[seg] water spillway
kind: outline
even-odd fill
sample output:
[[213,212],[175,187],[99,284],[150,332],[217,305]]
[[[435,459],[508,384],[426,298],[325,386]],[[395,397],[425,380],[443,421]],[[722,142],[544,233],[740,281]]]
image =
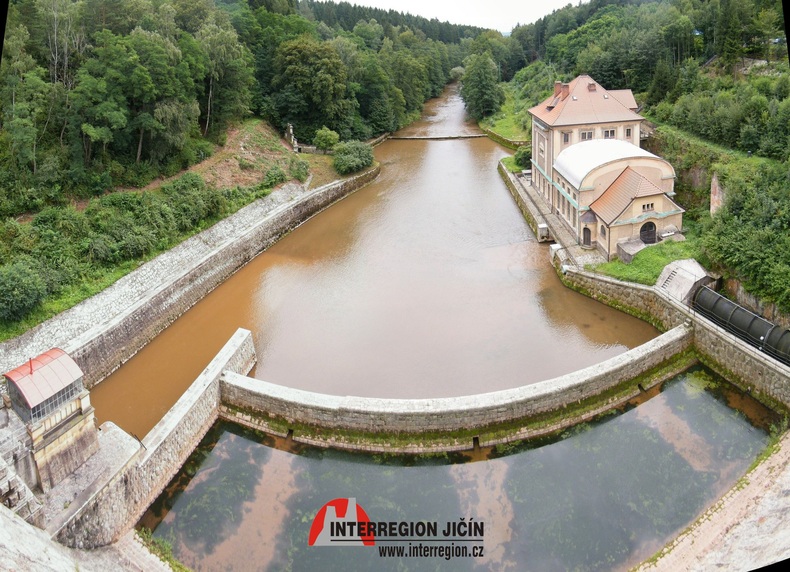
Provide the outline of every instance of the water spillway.
[[[262,437],[233,424],[217,423],[140,524],[153,529],[156,537],[172,542],[176,556],[195,570],[237,569],[252,561],[262,570],[428,569],[433,570],[627,570],[665,544],[734,483],[767,442],[766,427],[777,420],[771,412],[734,389],[707,369],[697,367],[680,375],[621,414],[570,429],[558,438],[438,457],[378,456],[308,448],[287,440]],[[308,547],[311,518],[331,499],[354,497],[373,522],[437,522],[441,527],[462,517],[484,525],[482,558],[381,558],[378,547],[398,545],[397,539],[381,537],[376,546],[343,549]],[[422,544],[446,545],[451,542],[426,541]],[[729,408],[728,403],[739,403],[740,411]]]

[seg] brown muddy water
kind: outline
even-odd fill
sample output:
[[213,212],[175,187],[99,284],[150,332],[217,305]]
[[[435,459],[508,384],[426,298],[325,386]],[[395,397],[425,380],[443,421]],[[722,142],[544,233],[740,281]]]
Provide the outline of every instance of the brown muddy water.
[[[476,451],[474,455],[457,454],[422,458],[355,454],[302,447],[224,423],[217,423],[140,523],[173,546],[176,557],[195,570],[389,570],[596,571],[625,570],[646,559],[674,537],[735,483],[768,442],[767,428],[778,417],[705,368],[695,367],[663,384],[652,398],[591,423],[580,425],[550,439]],[[354,497],[373,522],[438,522],[439,538],[404,541],[380,536],[374,547],[309,547],[307,541],[313,519],[322,506],[333,499]],[[484,546],[483,558],[383,558],[380,549],[411,544],[464,546],[464,539],[449,541],[440,535],[447,522],[460,522],[460,518],[483,523],[484,533],[474,544]],[[732,409],[727,403],[745,404],[743,409]]]
[[[466,395],[521,386],[564,374],[617,355],[658,335],[650,325],[564,288],[549,264],[546,244],[538,244],[496,171],[497,161],[509,152],[485,137],[480,139],[387,141],[374,150],[382,169],[378,180],[308,221],[251,262],[174,323],[119,370],[92,390],[91,399],[100,422],[111,420],[142,438],[161,418],[239,326],[252,330],[259,362],[253,376],[278,384],[331,394],[400,398],[423,398]],[[425,118],[398,134],[436,136],[480,133],[465,117],[463,102],[452,87],[426,107]]]

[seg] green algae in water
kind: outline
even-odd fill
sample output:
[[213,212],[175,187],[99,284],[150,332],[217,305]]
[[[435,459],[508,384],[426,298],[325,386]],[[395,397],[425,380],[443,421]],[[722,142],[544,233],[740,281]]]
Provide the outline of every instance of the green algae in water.
[[182,470],[189,478],[177,475],[178,491],[158,508],[160,515],[164,510],[178,512],[178,519],[164,519],[156,528],[154,536],[163,539],[176,547],[179,540],[184,543],[192,550],[198,549],[208,554],[212,554],[216,546],[235,533],[241,521],[243,503],[251,499],[256,485],[271,454],[271,450],[250,439],[253,435],[239,427],[215,425],[190,457]]
[[[496,459],[468,464],[451,464],[462,457],[453,455],[425,458],[410,456],[371,455],[298,447],[296,455],[257,444],[261,437],[229,424],[218,424],[207,438],[209,445],[187,491],[175,495],[171,513],[154,533],[171,540],[176,556],[184,546],[196,562],[245,526],[262,526],[244,521],[244,508],[262,475],[283,461],[293,479],[292,492],[283,501],[284,521],[269,533],[276,549],[257,569],[282,570],[337,570],[360,569],[405,570],[623,570],[648,557],[695,519],[707,506],[732,486],[767,443],[767,432],[750,424],[747,416],[729,407],[734,389],[705,368],[693,368],[664,385],[659,395],[621,414],[571,428],[558,437],[537,442],[500,447]],[[318,510],[331,499],[354,497],[373,521],[436,521],[440,525],[463,517],[485,518],[485,553],[499,552],[495,560],[382,559],[375,548],[308,548],[309,528]],[[241,566],[248,554],[234,554],[239,562],[229,561],[227,567]],[[477,509],[465,515],[464,506]]]

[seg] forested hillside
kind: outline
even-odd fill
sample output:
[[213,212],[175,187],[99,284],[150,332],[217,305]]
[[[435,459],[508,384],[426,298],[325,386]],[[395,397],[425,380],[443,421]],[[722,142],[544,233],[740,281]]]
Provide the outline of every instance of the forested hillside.
[[[555,80],[565,81],[585,72],[610,89],[630,88],[634,91],[643,115],[660,125],[655,143],[657,151],[673,162],[680,176],[676,186],[687,210],[686,219],[705,256],[725,275],[741,279],[747,289],[790,313],[790,74],[782,4],[776,0],[596,0],[577,6],[568,6],[531,24],[516,27],[510,37],[520,44],[528,64],[517,71],[508,86],[513,96],[511,121],[529,134],[528,109],[549,95]],[[708,213],[708,188],[712,174],[716,172],[728,195],[723,209],[711,218]],[[700,173],[706,176],[692,184]]]
[[[101,289],[142,261],[289,178],[306,178],[306,162],[286,156],[255,165],[240,155],[237,164],[244,169],[265,169],[258,184],[215,189],[198,174],[190,173],[154,192],[128,193],[160,176],[172,176],[211,155],[225,141],[228,127],[256,115],[280,132],[291,122],[299,139],[310,143],[318,130],[337,133],[342,141],[364,139],[399,127],[419,116],[424,100],[438,95],[471,49],[484,49],[473,42],[478,29],[407,15],[339,4],[282,0],[16,0],[9,7],[0,77],[0,338],[13,334]],[[363,150],[371,161],[370,149],[348,142],[336,163],[341,172],[357,169]],[[283,149],[269,130],[244,126],[264,154]],[[120,185],[128,192],[105,194]]]
[[477,30],[407,15],[340,4],[285,0],[32,0],[20,0],[10,5],[0,77],[0,217],[64,203],[70,197],[95,196],[116,185],[141,186],[160,174],[170,175],[204,158],[222,138],[227,125],[253,112],[281,129],[290,121],[300,139],[310,141],[319,127],[326,126],[346,139],[363,139],[398,127],[417,115],[424,100],[439,93],[448,80],[451,69],[461,63]]

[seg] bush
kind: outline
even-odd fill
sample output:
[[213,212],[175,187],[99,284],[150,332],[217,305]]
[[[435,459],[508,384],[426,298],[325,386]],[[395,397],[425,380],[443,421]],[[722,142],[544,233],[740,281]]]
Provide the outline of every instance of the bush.
[[514,156],[514,159],[517,165],[524,169],[531,168],[531,145],[521,145],[517,150]]
[[284,172],[280,166],[275,164],[268,170],[261,184],[262,187],[266,189],[270,189],[281,183],[285,182],[287,178]]
[[322,126],[322,128],[318,129],[313,139],[313,144],[320,150],[325,151],[333,148],[339,141],[339,136],[337,132],[329,129],[325,126]]
[[304,182],[307,178],[309,174],[309,162],[296,155],[290,157],[288,169],[291,177],[300,181],[300,182]]
[[9,322],[22,319],[41,302],[46,294],[46,284],[29,260],[20,260],[14,263],[0,267],[0,320]]
[[359,171],[371,165],[374,159],[372,148],[368,145],[359,141],[342,142],[335,146],[334,153],[334,160],[333,164],[335,169],[339,174],[343,175]]

